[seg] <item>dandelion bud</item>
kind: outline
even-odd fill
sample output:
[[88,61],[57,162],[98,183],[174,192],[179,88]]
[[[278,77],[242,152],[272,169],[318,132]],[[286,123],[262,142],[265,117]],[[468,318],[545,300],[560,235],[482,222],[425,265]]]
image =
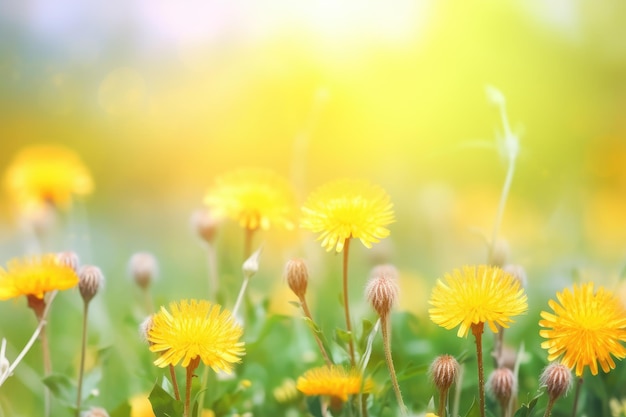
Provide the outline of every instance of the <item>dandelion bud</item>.
[[109,415],[105,409],[96,407],[92,407],[89,411],[86,411],[81,413],[81,417],[109,417]]
[[156,277],[158,270],[158,264],[156,258],[150,252],[138,252],[133,255],[130,260],[129,265],[130,272],[132,277],[139,287],[145,290]]
[[80,264],[78,255],[72,251],[66,251],[57,254],[57,262],[61,265],[69,267],[78,273],[79,266]]
[[301,259],[293,259],[288,261],[285,267],[285,277],[290,288],[298,298],[303,299],[307,290],[308,278],[308,269],[306,263]]
[[572,382],[572,375],[570,369],[561,363],[552,363],[546,367],[540,378],[540,384],[546,387],[546,390],[551,400],[555,400],[560,397],[566,394],[571,386]]
[[508,406],[508,403],[512,396],[517,392],[517,386],[515,376],[509,368],[502,367],[493,371],[487,382],[487,386],[489,391],[500,403],[504,407]]
[[262,248],[260,248],[252,254],[244,263],[242,267],[243,273],[245,278],[249,279],[258,272],[259,264],[259,259]]
[[81,296],[86,303],[90,302],[92,298],[96,295],[98,291],[102,286],[104,282],[104,277],[99,267],[87,265],[80,268],[79,275],[79,281],[78,285]]
[[398,274],[396,268],[391,265],[381,265],[376,267],[372,270],[371,277],[366,287],[365,292],[366,297],[376,312],[382,317],[386,316],[391,310],[398,296],[397,278]]
[[212,215],[209,211],[203,209],[199,209],[192,214],[191,221],[192,226],[199,236],[208,243],[212,243],[214,241],[218,227],[219,222],[217,218]]
[[153,326],[153,315],[149,315],[151,316],[146,317],[139,326],[139,333],[141,340],[149,345],[152,343],[149,340],[149,333]]
[[501,267],[506,264],[506,262],[509,256],[509,246],[506,240],[500,239],[493,243],[490,252],[490,264],[493,266]]
[[527,276],[525,270],[521,265],[513,264],[508,264],[503,267],[504,272],[509,274],[519,281],[521,287],[526,287],[527,283]]
[[443,391],[448,390],[456,380],[459,374],[459,363],[453,356],[445,354],[438,357],[432,362],[430,369],[430,374],[434,384],[438,390]]

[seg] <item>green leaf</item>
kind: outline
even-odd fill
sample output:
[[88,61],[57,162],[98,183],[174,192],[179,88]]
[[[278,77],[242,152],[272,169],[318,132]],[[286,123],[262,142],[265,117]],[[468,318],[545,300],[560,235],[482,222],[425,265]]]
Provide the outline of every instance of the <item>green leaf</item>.
[[429,368],[429,365],[414,365],[409,363],[404,369],[397,374],[398,381],[403,381],[414,377],[420,375],[426,374]]
[[306,398],[306,404],[310,414],[315,417],[323,417],[320,397],[318,396],[312,396]]
[[153,411],[156,417],[178,417],[182,416],[184,410],[184,406],[182,402],[177,400],[171,396],[156,382],[148,398],[152,405]]
[[119,406],[110,413],[109,414],[110,417],[127,417],[129,416],[131,412],[131,408],[129,403],[125,402]]
[[474,399],[465,417],[481,417],[481,412],[479,403]]
[[44,384],[48,387],[53,395],[63,404],[69,406],[74,406],[76,402],[77,389],[72,380],[65,375],[59,374],[51,374],[43,379]]
[[538,400],[538,399],[544,394],[540,392],[534,396],[528,403],[523,403],[517,411],[515,412],[514,417],[530,417],[536,405]]
[[346,344],[349,343],[352,339],[352,333],[348,331],[339,328],[335,328],[335,332],[337,339]]

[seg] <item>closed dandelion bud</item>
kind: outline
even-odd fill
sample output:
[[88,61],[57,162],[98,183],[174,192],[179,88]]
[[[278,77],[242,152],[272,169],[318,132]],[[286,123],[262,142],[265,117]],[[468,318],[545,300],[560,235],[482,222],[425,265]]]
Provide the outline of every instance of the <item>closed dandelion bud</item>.
[[139,326],[139,333],[141,340],[149,345],[151,345],[151,343],[148,336],[150,331],[153,326],[153,315],[149,315],[151,316],[146,317],[143,321]]
[[374,268],[365,290],[366,297],[376,312],[382,317],[388,315],[398,296],[397,278],[398,274],[396,268],[391,265],[381,265]]
[[307,290],[308,280],[308,269],[306,264],[303,259],[293,259],[288,261],[285,267],[285,277],[290,288],[298,298],[303,299]]
[[93,407],[89,410],[81,413],[81,417],[109,417],[109,415],[105,409],[97,407]]
[[561,363],[552,363],[546,367],[540,378],[540,384],[546,387],[546,391],[551,399],[554,400],[566,394],[571,386],[572,382],[572,375],[570,369]]
[[57,262],[62,265],[69,267],[78,273],[80,263],[78,255],[72,251],[66,251],[57,254]]
[[243,264],[242,269],[244,276],[249,279],[257,273],[259,268],[259,260],[262,248],[260,248],[252,254]]
[[199,209],[192,214],[191,221],[192,226],[196,233],[204,240],[208,243],[212,243],[215,239],[216,234],[218,229],[219,222],[217,218],[211,214],[208,210]]
[[79,281],[78,285],[81,296],[86,303],[90,302],[92,298],[96,295],[98,291],[104,284],[104,277],[99,267],[87,265],[80,268],[79,275]]
[[151,253],[145,252],[137,252],[131,258],[129,264],[130,274],[138,286],[143,289],[147,289],[152,281],[156,278],[158,271],[158,264],[156,258]]
[[527,276],[525,270],[521,265],[513,264],[508,264],[503,267],[503,271],[509,274],[519,281],[521,287],[526,287],[527,283]]
[[487,382],[487,387],[489,391],[501,404],[506,405],[511,398],[517,391],[517,386],[515,376],[509,368],[502,367],[493,371]]
[[434,384],[438,390],[443,391],[448,390],[456,380],[459,374],[459,363],[453,356],[445,354],[436,358],[431,365],[430,370],[430,374]]

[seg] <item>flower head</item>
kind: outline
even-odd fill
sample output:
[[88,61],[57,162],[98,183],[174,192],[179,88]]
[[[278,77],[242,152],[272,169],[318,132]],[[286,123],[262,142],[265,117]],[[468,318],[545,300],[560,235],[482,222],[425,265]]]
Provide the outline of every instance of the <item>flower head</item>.
[[433,307],[429,309],[430,318],[434,323],[447,329],[451,329],[460,325],[457,335],[461,337],[466,337],[471,326],[480,323],[487,323],[493,332],[498,332],[496,324],[506,328],[513,321],[511,317],[527,312],[527,298],[518,280],[496,267],[483,265],[472,267],[465,266],[460,270],[454,270],[452,274],[446,274],[445,282],[438,280],[432,292],[429,302]]
[[296,385],[297,389],[306,395],[312,396],[317,395],[325,395],[347,401],[349,395],[356,394],[361,392],[366,393],[371,392],[373,388],[373,382],[368,378],[364,380],[358,370],[354,369],[348,370],[342,366],[334,365],[330,367],[326,366],[314,368],[307,371],[298,378]]
[[5,177],[5,184],[8,190],[19,204],[28,208],[40,206],[46,203],[50,203],[57,207],[66,208],[70,205],[73,195],[87,195],[93,191],[93,182],[89,172],[80,159],[74,152],[64,147],[52,145],[40,145],[25,148],[16,155],[7,169]]
[[303,216],[300,226],[315,233],[320,233],[318,240],[322,240],[322,245],[327,251],[331,251],[334,246],[337,252],[341,252],[348,238],[358,238],[367,248],[371,248],[372,244],[389,235],[389,230],[385,227],[395,221],[394,217],[393,206],[387,193],[380,187],[361,180],[344,179],[331,182],[320,187],[311,194],[302,208]]
[[270,170],[264,169],[241,169],[224,174],[217,178],[214,185],[208,192],[203,201],[207,205],[215,219],[226,217],[239,222],[242,228],[253,230],[261,229],[266,230],[274,225],[290,229],[294,227],[293,219],[295,203],[295,198],[292,188],[287,181]]
[[572,384],[572,377],[570,368],[558,362],[553,362],[545,368],[540,377],[540,385],[545,387],[550,399],[557,399],[568,392]]
[[235,322],[229,310],[221,310],[221,306],[212,304],[203,300],[183,300],[178,303],[174,302],[170,304],[171,313],[162,306],[160,311],[152,316],[152,324],[148,331],[148,340],[151,352],[160,352],[160,356],[153,362],[160,367],[165,367],[169,365],[177,365],[182,359],[182,366],[187,367],[191,361],[199,357],[203,362],[217,372],[223,371],[229,374],[232,370],[232,364],[242,361],[240,356],[244,355],[244,343],[239,341],[242,334],[242,328]]
[[626,312],[620,301],[610,292],[601,287],[594,293],[594,284],[590,282],[579,286],[575,284],[572,291],[566,288],[562,293],[556,293],[558,301],[550,300],[548,304],[554,313],[542,311],[539,325],[547,329],[540,330],[540,336],[548,339],[541,344],[542,348],[548,349],[548,360],[552,361],[562,356],[561,363],[571,369],[575,367],[576,376],[581,376],[585,366],[589,366],[593,376],[598,373],[598,362],[605,373],[614,368],[615,364],[611,355],[619,359],[626,357],[626,350],[621,342],[626,341]]
[[432,380],[436,387],[440,390],[448,390],[454,382],[456,382],[460,372],[460,366],[457,360],[451,355],[444,354],[437,357],[431,364],[429,373],[430,373]]
[[398,297],[399,288],[397,283],[398,271],[393,265],[385,264],[376,267],[372,270],[370,278],[366,286],[365,293],[366,297],[376,312],[382,317],[387,316],[390,312]]
[[80,279],[72,267],[65,264],[60,263],[56,254],[48,254],[41,256],[34,256],[30,258],[18,259],[14,259],[8,262],[6,271],[0,267],[0,300],[4,300],[24,295],[29,296],[33,296],[39,299],[43,299],[45,293],[55,290],[64,290],[75,286]]

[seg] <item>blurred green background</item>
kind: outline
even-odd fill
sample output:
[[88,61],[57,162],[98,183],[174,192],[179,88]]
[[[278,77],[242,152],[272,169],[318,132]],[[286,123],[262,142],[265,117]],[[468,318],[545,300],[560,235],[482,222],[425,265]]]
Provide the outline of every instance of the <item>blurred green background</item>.
[[[359,246],[353,253],[353,299],[359,302],[369,268],[379,260],[394,262],[402,272],[402,308],[422,318],[419,331],[434,331],[425,313],[432,283],[444,273],[465,264],[485,262],[487,251],[481,235],[490,235],[507,166],[497,138],[501,128],[498,111],[486,98],[485,85],[495,85],[506,97],[510,124],[520,137],[521,150],[501,229],[510,249],[510,260],[527,268],[530,310],[519,331],[534,329],[548,298],[575,279],[592,279],[626,295],[619,282],[626,260],[626,3],[615,1],[481,1],[477,2],[395,1],[185,1],[83,2],[67,0],[9,1],[0,4],[0,167],[6,167],[17,150],[34,143],[64,144],[79,153],[93,174],[96,190],[62,218],[46,250],[77,250],[83,262],[102,266],[108,285],[96,308],[93,344],[99,346],[130,340],[142,312],[126,269],[131,254],[142,249],[155,253],[162,267],[153,291],[158,304],[207,291],[204,251],[188,222],[216,175],[243,166],[269,167],[291,180],[301,203],[314,186],[339,177],[361,177],[385,187],[395,205],[397,222],[390,227],[392,236],[369,251]],[[324,253],[310,234],[299,231],[289,234],[270,231],[257,238],[266,242],[262,267],[252,287],[252,299],[271,296],[272,311],[294,313],[280,276],[289,256],[305,256],[318,277],[316,302],[338,295],[339,257]],[[233,304],[238,286],[242,237],[236,225],[226,225],[218,240],[225,305]],[[0,332],[15,348],[27,339],[33,319],[20,302],[2,302]],[[0,203],[0,255],[3,262],[27,250],[7,198]],[[52,317],[52,327],[80,326],[80,301],[74,293],[60,298],[77,316]],[[151,359],[131,342],[119,351],[129,369]],[[128,386],[118,397],[150,388],[150,378]],[[72,354],[56,367],[72,368]],[[321,321],[337,324],[330,314]],[[538,340],[526,343],[538,351]]]

